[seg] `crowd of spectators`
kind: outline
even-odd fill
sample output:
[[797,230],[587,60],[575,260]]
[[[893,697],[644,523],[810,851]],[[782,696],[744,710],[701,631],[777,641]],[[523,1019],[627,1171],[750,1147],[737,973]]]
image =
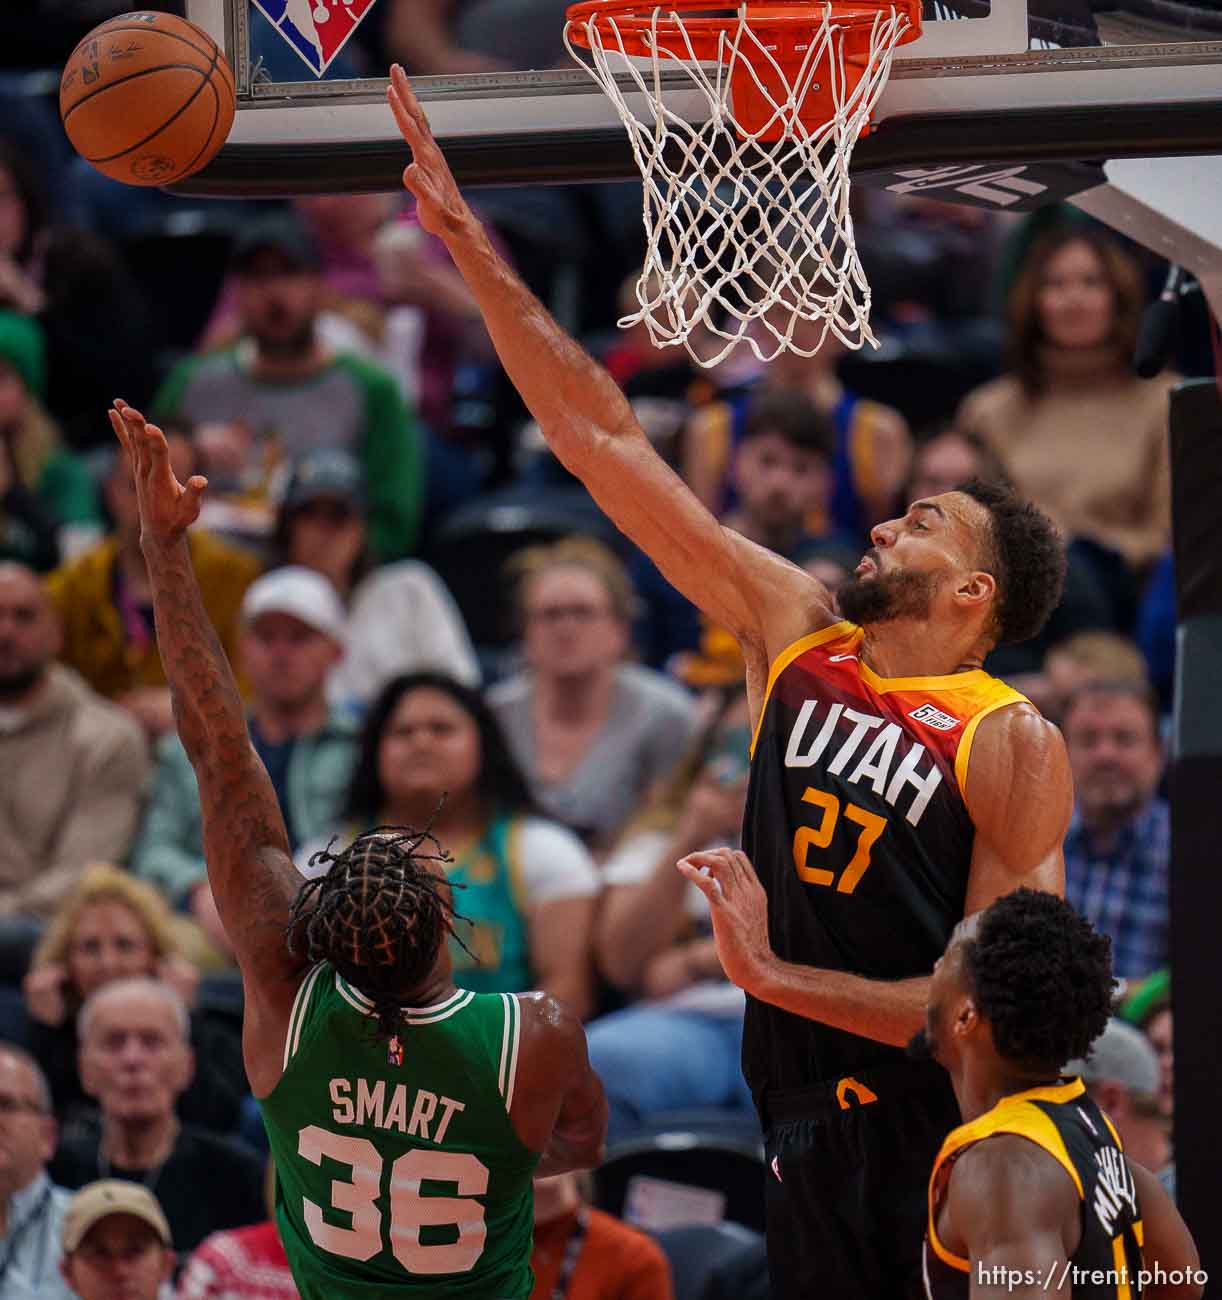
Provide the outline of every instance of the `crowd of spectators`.
[[[176,734],[156,640],[129,467],[110,442],[104,407],[119,394],[165,424],[177,473],[209,476],[205,511],[189,542],[209,616],[240,677],[255,745],[274,782],[302,877],[324,868],[327,844],[385,823],[431,827],[462,890],[455,979],[478,990],[550,989],[580,1012],[611,1101],[611,1141],[627,1141],[694,1109],[750,1132],[752,1113],[738,1064],[744,998],[721,974],[703,900],[672,868],[684,853],[738,842],[750,738],[741,659],[727,631],[708,624],[643,556],[606,530],[580,486],[552,459],[499,370],[471,298],[440,244],[420,231],[406,195],[342,195],[251,206],[120,194],[69,159],[48,102],[29,96],[0,142],[0,1123],[0,1293],[61,1296],[113,1248],[93,1199],[62,1271],[59,1247],[72,1189],[115,1178],[141,1182],[161,1206],[123,1210],[144,1223],[150,1297],[176,1276],[187,1299],[294,1295],[267,1210],[265,1146],[240,1061],[241,988],[206,880],[196,780]],[[1172,1180],[1167,894],[1170,851],[1163,748],[1175,614],[1169,545],[1167,395],[1176,373],[1140,380],[1129,366],[1141,311],[1163,272],[1147,255],[1078,215],[1003,216],[866,193],[859,198],[859,242],[886,263],[873,326],[889,340],[882,360],[846,356],[830,339],[815,356],[757,364],[745,350],[708,372],[614,328],[617,291],[643,249],[589,233],[571,242],[569,322],[607,363],[673,467],[724,523],[834,584],[855,566],[874,523],[972,476],[1009,479],[1055,516],[1071,549],[1066,598],[1032,645],[1000,648],[989,664],[1064,727],[1078,800],[1065,847],[1069,899],[1112,939],[1127,999],[1083,1074],[1123,1131]],[[564,5],[398,0],[375,38],[419,70],[475,70],[560,57],[521,16]],[[519,199],[489,194],[484,211],[493,235],[545,297],[554,286],[554,235],[535,245]],[[537,1272],[552,1289],[584,1197],[573,1178],[540,1188]],[[590,1217],[587,1249],[625,1261],[624,1297],[670,1294],[649,1242]],[[971,368],[944,349],[917,389],[885,357],[970,336]],[[617,186],[596,206],[565,190],[539,200],[610,230]],[[96,3],[42,35],[66,48],[108,8]],[[475,41],[493,7],[517,45]],[[155,283],[144,260],[153,238],[171,278]],[[204,267],[202,237],[226,253]]]

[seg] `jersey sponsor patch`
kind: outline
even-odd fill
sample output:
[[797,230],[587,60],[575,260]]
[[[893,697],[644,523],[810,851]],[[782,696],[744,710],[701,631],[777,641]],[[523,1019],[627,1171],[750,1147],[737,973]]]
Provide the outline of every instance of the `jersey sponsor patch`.
[[909,717],[913,720],[941,731],[947,732],[952,730],[960,724],[960,720],[938,709],[930,704],[926,703],[909,713]]

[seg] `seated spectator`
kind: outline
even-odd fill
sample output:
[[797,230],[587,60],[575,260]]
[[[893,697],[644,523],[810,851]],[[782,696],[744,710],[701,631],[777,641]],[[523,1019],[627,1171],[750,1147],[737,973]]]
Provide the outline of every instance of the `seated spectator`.
[[[911,438],[906,421],[897,410],[847,391],[837,374],[837,366],[847,350],[829,331],[820,344],[818,323],[796,321],[792,338],[795,348],[816,349],[811,357],[786,349],[764,366],[746,348],[712,373],[722,391],[719,398],[698,409],[687,431],[681,470],[684,480],[709,508],[719,515],[733,504],[733,490],[728,478],[735,448],[744,433],[749,407],[760,389],[803,392],[834,431],[833,481],[827,517],[815,525],[817,531],[832,531],[863,540],[871,525],[893,516],[911,462]],[[776,323],[779,329],[788,329],[788,320]]]
[[[48,577],[48,588],[65,629],[60,659],[81,674],[96,691],[124,707],[154,740],[173,729],[169,692],[157,648],[147,568],[140,545],[135,486],[129,461],[123,454],[114,451],[104,486],[104,499],[114,525],[111,535]],[[239,605],[245,590],[260,568],[256,558],[219,540],[197,527],[189,533],[188,542],[208,613],[228,655],[235,656]],[[192,443],[177,434],[169,439],[174,471],[183,482],[196,468]]]
[[1174,1042],[1169,969],[1163,968],[1149,976],[1130,990],[1121,1007],[1121,1016],[1144,1032],[1158,1056],[1160,1068],[1159,1096],[1162,1113],[1170,1119],[1174,1109]]
[[[37,321],[45,342],[46,398],[52,415],[69,446],[77,449],[96,444],[107,423],[99,418],[115,390],[135,393],[151,392],[155,344],[141,297],[111,245],[90,230],[47,223],[50,214],[33,159],[25,157],[6,140],[0,141],[0,306]],[[22,22],[38,26],[44,20],[26,11]],[[11,41],[5,41],[6,60],[11,55]]]
[[683,1108],[722,1108],[748,1116],[753,1105],[740,1066],[744,1002],[742,992],[725,979],[716,953],[706,899],[674,869],[679,858],[707,848],[738,844],[746,793],[750,726],[745,692],[731,693],[651,806],[628,831],[604,866],[606,893],[596,929],[596,958],[601,972],[616,988],[641,1000],[594,1021],[588,1028],[590,1059],[604,1081],[609,1103],[608,1141],[629,1139],[654,1113]]
[[1158,1176],[1171,1197],[1175,1197],[1175,1172],[1169,1130],[1169,1116],[1163,1114],[1159,1099],[1160,1071],[1157,1053],[1141,1031],[1117,1018],[1112,1018],[1101,1036],[1092,1045],[1086,1059],[1068,1062],[1062,1073],[1081,1076],[1089,1094],[1113,1123],[1126,1155]]
[[10,311],[0,311],[0,558],[17,559],[42,572],[55,568],[60,552],[69,553],[95,540],[101,532],[101,514],[95,485],[84,463],[63,448],[58,430],[40,402],[46,391],[46,359],[42,332],[35,321]]
[[45,1168],[56,1147],[56,1129],[47,1082],[36,1060],[15,1044],[0,1041],[0,1293],[8,1300],[67,1300],[71,1294],[59,1272],[61,1227],[70,1197],[67,1191],[51,1183]]
[[155,414],[164,421],[186,420],[199,427],[201,469],[210,480],[213,503],[204,522],[257,542],[269,540],[287,463],[309,450],[325,447],[347,450],[361,462],[369,486],[371,547],[378,563],[399,558],[416,548],[424,500],[425,474],[423,434],[389,374],[375,364],[327,345],[316,328],[324,300],[319,249],[298,220],[277,216],[246,224],[234,250],[233,267],[237,280],[241,336],[232,347],[185,360],[171,374],[155,400]]
[[1122,980],[1139,979],[1166,964],[1168,956],[1168,890],[1170,829],[1168,804],[1157,795],[1164,765],[1157,700],[1144,683],[1096,681],[1083,686],[1067,703],[1062,721],[1077,801],[1064,844],[1067,898],[1094,927],[1112,939],[1114,974]]
[[87,863],[99,859],[121,859],[127,854],[137,824],[148,759],[144,736],[126,713],[96,695],[74,671],[53,662],[60,643],[60,628],[50,603],[35,574],[19,565],[6,563],[0,565],[0,767],[6,796],[0,802],[0,982],[17,983],[22,977],[42,923],[72,890]]
[[[455,903],[463,919],[451,944],[456,985],[482,992],[542,989],[562,999],[580,1017],[591,1009],[590,940],[598,881],[596,868],[579,840],[568,829],[538,816],[524,779],[488,706],[477,692],[437,673],[417,673],[393,679],[374,703],[366,719],[341,833],[345,840],[381,825],[427,828],[452,859],[444,864],[447,877],[459,891]],[[326,853],[316,861],[308,848],[298,855],[298,864],[308,876],[327,870]]]
[[535,1281],[529,1300],[550,1300],[558,1296],[571,1300],[674,1300],[669,1263],[660,1246],[645,1233],[584,1202],[581,1176],[572,1172],[534,1180],[534,1243],[531,1258]]
[[[264,1217],[260,1163],[241,1148],[207,1132],[180,1124],[175,1107],[198,1065],[188,1041],[188,1013],[176,991],[165,982],[147,978],[125,978],[98,989],[85,1002],[79,1015],[80,1073],[85,1091],[97,1100],[101,1113],[101,1136],[81,1134],[62,1141],[50,1169],[62,1186],[78,1189],[97,1179],[118,1178],[141,1184],[160,1200],[179,1252],[190,1252],[212,1232],[257,1222]],[[200,1060],[198,1066],[207,1074],[211,1062]]]
[[71,1200],[64,1222],[62,1276],[78,1300],[158,1300],[166,1294],[175,1266],[172,1232],[159,1203],[147,1188],[119,1179],[101,1179],[82,1188]]
[[[343,607],[328,579],[310,569],[286,566],[259,577],[246,591],[242,604],[238,655],[250,687],[250,732],[275,787],[294,849],[335,824],[350,780],[356,751],[356,729],[327,705],[327,677],[343,656],[346,632]],[[196,920],[218,951],[231,958],[231,947],[219,919],[206,874],[202,815],[194,770],[177,733],[171,732],[160,741],[153,791],[132,856],[132,871],[148,880]]]
[[[1108,631],[1101,630],[1080,633],[1053,646],[1045,656],[1041,693],[1024,690],[1045,716],[1056,722],[1062,717],[1066,704],[1079,689],[1093,681],[1126,681],[1143,685],[1148,684],[1146,664],[1136,644],[1128,638]],[[1034,681],[1024,685],[1035,686]]]
[[1136,610],[1138,580],[1165,548],[1169,534],[1168,392],[1175,376],[1139,379],[1130,367],[1145,295],[1140,269],[1110,234],[1077,223],[1050,231],[1030,248],[1008,300],[1011,371],[967,395],[955,420],[958,427],[976,432],[994,449],[1016,489],[1053,515],[1080,557],[1088,561],[1109,598],[1113,627],[1130,631]]
[[320,450],[308,454],[296,463],[277,526],[277,549],[283,562],[316,570],[330,579],[348,609],[347,646],[344,658],[328,677],[327,694],[336,707],[361,714],[391,678],[403,673],[426,670],[443,671],[468,685],[478,686],[482,674],[459,609],[436,573],[419,560],[404,560],[374,568],[368,545],[365,486],[359,462],[345,452]]
[[635,599],[625,570],[611,551],[589,538],[567,538],[551,545],[528,548],[513,559],[526,670],[492,687],[487,699],[536,798],[547,814],[573,829],[598,852],[609,847],[654,781],[674,766],[695,726],[695,703],[687,693],[660,674],[626,662]]
[[33,317],[43,308],[44,299],[38,276],[38,265],[41,254],[45,251],[47,210],[46,198],[32,162],[7,139],[0,139],[0,196],[3,200],[0,221],[0,307]]
[[77,1014],[91,994],[116,980],[142,975],[169,983],[190,1010],[191,1045],[208,1069],[194,1078],[179,1099],[179,1115],[185,1121],[223,1133],[233,1130],[246,1084],[241,1054],[240,1026],[200,1005],[199,970],[184,956],[184,922],[174,918],[161,894],[125,871],[105,863],[90,866],[48,924],[23,985],[27,1015],[25,1040],[47,1073],[55,1113],[64,1131],[73,1132],[96,1121],[97,1109],[82,1085],[78,1067]]
[[268,1219],[252,1226],[219,1232],[208,1237],[189,1258],[179,1280],[177,1300],[298,1300],[298,1294],[275,1220],[274,1189],[274,1165],[268,1161],[266,1183]]
[[[324,285],[324,309],[319,328],[331,332],[336,346],[353,346],[374,356],[396,378],[405,399],[417,406],[422,420],[443,436],[450,429],[456,370],[464,358],[487,359],[494,354],[476,302],[451,260],[443,242],[422,230],[411,210],[389,195],[334,194],[302,197],[293,201],[297,216],[316,239]],[[205,350],[230,344],[241,330],[236,278],[232,275],[225,281],[203,344]]]
[[[752,398],[733,456],[732,479],[737,501],[721,518],[723,525],[798,564],[816,545],[853,542],[826,527],[831,498],[835,433],[812,401],[800,392],[760,389]],[[734,685],[744,680],[745,666],[735,637],[725,629],[710,625],[693,605],[674,589],[648,558],[638,552],[633,565],[634,582],[648,609],[648,619],[637,626],[646,661],[669,671],[694,689]],[[858,550],[851,567],[855,567],[862,553]]]

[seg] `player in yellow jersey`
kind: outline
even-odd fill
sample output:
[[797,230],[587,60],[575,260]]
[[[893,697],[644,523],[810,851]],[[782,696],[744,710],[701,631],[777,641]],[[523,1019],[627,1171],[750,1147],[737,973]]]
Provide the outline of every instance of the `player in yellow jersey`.
[[1081,1078],[1061,1076],[1066,1061],[1083,1056],[1106,1025],[1113,992],[1109,943],[1063,900],[1039,891],[1017,890],[960,924],[932,976],[927,1025],[910,1050],[929,1053],[948,1070],[964,1122],[946,1138],[931,1174],[925,1256],[926,1289],[930,1300],[1034,1300],[1052,1295],[1083,1300],[1196,1300],[1204,1291],[1199,1259],[1189,1231],[1156,1175],[1124,1156],[1120,1139],[1108,1118],[1087,1095]]
[[1020,885],[1063,892],[1062,843],[1072,810],[1071,778],[1061,734],[1021,697],[981,668],[995,644],[1034,636],[1058,602],[1064,574],[1064,551],[1049,519],[1004,489],[979,483],[912,503],[902,516],[874,527],[871,548],[836,606],[829,591],[808,573],[719,523],[657,454],[616,384],[561,328],[504,262],[462,196],[402,69],[394,68],[389,101],[413,156],[403,176],[424,227],[442,239],[476,299],[501,361],[558,459],[585,484],[600,507],[711,622],[732,632],[742,650],[755,732],[743,843],[766,891],[772,950],[768,959],[748,930],[734,947],[725,972],[748,992],[742,1057],[765,1133],[769,1262],[776,1300],[893,1298],[919,1287],[926,1171],[958,1116],[944,1072],[906,1059],[902,1050],[923,1021],[931,971],[957,921]]

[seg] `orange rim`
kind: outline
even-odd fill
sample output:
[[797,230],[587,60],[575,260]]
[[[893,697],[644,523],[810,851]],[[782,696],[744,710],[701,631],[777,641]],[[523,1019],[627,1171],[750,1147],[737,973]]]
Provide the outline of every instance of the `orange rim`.
[[[622,40],[626,54],[648,56],[654,52],[645,39],[655,30],[662,36],[682,35],[699,61],[717,61],[722,48],[721,37],[737,30],[741,18],[738,9],[721,16],[680,19],[677,14],[709,11],[711,0],[671,0],[665,4],[642,4],[640,0],[582,0],[567,9],[570,39],[577,45],[589,48],[587,28],[591,20],[603,39],[616,49]],[[745,4],[746,25],[758,36],[780,37],[789,44],[822,29],[824,5],[812,6],[810,0],[772,0],[768,3],[751,4]],[[921,0],[831,0],[829,24],[850,31],[871,28],[879,14],[893,9],[908,16],[908,27],[896,44],[908,44],[921,34]]]

